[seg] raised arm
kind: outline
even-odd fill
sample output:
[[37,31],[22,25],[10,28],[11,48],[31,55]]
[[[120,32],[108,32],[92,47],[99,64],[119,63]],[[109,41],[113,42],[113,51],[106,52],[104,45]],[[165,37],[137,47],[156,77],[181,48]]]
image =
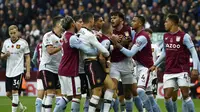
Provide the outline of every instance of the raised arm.
[[127,49],[123,47],[120,51],[128,57],[133,57],[137,52],[142,50],[146,45],[147,44],[147,40],[144,36],[140,36],[136,39],[136,43],[131,47],[131,50]]
[[69,42],[70,40],[70,47],[73,48],[79,49],[83,51],[85,53],[91,55],[97,55],[98,54],[98,50],[96,49],[92,49],[84,44],[80,38],[76,35],[72,35],[74,36],[71,36]]
[[91,44],[99,50],[103,55],[103,56],[108,57],[110,54],[108,50],[100,43],[99,42],[95,36],[93,35],[91,35],[89,41],[90,41],[90,45]]

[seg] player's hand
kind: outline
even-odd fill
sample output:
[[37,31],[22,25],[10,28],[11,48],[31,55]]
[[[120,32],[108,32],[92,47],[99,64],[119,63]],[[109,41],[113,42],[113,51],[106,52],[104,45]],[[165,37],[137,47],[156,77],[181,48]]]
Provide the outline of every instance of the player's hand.
[[30,79],[30,72],[26,72],[25,79]]
[[118,42],[119,37],[120,36],[116,35],[113,34],[110,38],[110,39],[115,46]]
[[154,71],[156,68],[156,66],[154,65],[150,67],[148,71],[149,73]]
[[5,56],[6,58],[10,56],[10,52],[9,51],[5,53]]
[[197,69],[193,69],[191,72],[191,78],[195,80],[197,80],[199,75],[198,72],[198,70]]

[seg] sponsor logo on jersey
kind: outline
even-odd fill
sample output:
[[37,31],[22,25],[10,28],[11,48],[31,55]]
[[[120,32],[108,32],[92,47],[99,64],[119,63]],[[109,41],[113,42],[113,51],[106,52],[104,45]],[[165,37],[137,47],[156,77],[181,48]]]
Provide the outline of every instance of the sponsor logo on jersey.
[[181,37],[180,36],[176,36],[176,42],[180,42]]
[[124,35],[127,37],[129,37],[129,32],[127,31],[123,33],[125,34]]
[[17,47],[15,48],[20,49],[20,45],[19,44],[15,46]]
[[172,48],[177,49],[175,48],[179,49],[181,47],[180,44],[166,44],[166,48]]

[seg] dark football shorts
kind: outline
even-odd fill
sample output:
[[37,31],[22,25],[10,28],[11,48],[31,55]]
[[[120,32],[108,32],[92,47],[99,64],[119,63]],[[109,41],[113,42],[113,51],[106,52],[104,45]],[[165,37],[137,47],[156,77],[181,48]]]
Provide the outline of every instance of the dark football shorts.
[[118,96],[124,95],[123,86],[122,82],[120,80],[118,83]]
[[106,74],[104,70],[103,69],[103,68],[100,63],[96,60],[85,60],[84,67],[85,72],[89,79],[90,85],[91,85],[91,89],[93,89],[93,88],[102,86],[106,77]]
[[21,73],[20,75],[13,77],[6,77],[6,92],[12,92],[12,90],[21,90],[22,79],[23,75]]
[[41,77],[44,87],[45,90],[50,89],[60,89],[60,83],[58,78],[58,74],[56,74],[46,70],[42,70],[41,72],[40,70],[40,75],[43,77]]

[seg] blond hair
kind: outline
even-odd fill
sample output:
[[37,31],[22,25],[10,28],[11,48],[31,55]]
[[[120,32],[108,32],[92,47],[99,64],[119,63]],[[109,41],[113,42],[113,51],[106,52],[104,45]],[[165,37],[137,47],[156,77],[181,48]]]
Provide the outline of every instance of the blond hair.
[[13,30],[14,29],[18,30],[18,27],[15,25],[10,25],[8,29],[9,29],[9,31]]

